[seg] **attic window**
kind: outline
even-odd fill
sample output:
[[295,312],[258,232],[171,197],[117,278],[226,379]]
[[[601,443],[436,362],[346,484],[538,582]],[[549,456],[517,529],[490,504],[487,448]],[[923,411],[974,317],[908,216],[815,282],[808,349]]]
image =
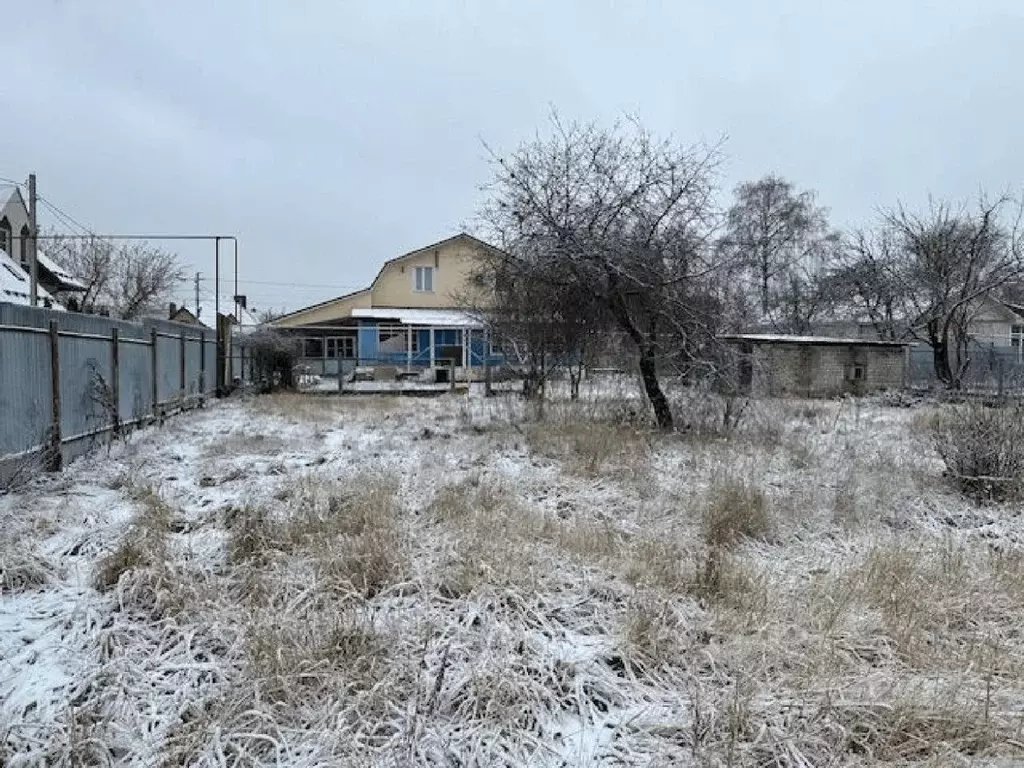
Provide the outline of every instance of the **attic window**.
[[433,277],[434,271],[434,267],[416,267],[414,271],[414,290],[417,292],[434,292],[434,281]]

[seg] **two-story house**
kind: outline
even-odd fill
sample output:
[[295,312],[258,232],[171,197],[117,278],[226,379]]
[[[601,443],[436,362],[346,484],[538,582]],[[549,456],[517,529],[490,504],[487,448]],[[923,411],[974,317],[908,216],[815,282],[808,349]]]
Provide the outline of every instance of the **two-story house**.
[[[27,205],[19,189],[15,188],[0,210],[0,251],[25,274],[31,274],[30,254],[30,219]],[[53,302],[54,298],[59,302],[85,291],[85,286],[46,253],[43,249],[36,248],[37,263],[38,293],[40,305],[45,305]],[[25,293],[30,293],[27,285]]]
[[303,362],[313,373],[332,376],[362,366],[394,368],[413,372],[452,364],[460,375],[466,376],[485,365],[500,365],[501,359],[491,347],[484,325],[467,305],[475,303],[469,297],[481,295],[475,276],[482,260],[501,252],[483,241],[464,233],[386,261],[369,287],[280,316],[270,325],[302,338]]

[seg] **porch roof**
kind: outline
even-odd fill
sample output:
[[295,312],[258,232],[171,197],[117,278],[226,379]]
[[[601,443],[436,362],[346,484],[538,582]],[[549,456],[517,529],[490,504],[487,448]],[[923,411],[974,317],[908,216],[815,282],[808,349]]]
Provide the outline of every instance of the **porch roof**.
[[446,327],[451,328],[478,328],[483,327],[481,321],[468,312],[461,310],[439,309],[401,308],[390,308],[374,307],[372,308],[354,308],[351,313],[352,318],[365,319],[390,320],[403,325]]

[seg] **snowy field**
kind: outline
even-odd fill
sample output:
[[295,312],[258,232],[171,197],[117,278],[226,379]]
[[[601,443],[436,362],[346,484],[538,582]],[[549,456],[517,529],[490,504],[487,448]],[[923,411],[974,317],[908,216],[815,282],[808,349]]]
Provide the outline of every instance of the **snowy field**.
[[182,416],[0,498],[0,764],[11,766],[131,765],[148,766],[671,766],[1022,765],[1024,758],[1024,523],[1015,505],[975,506],[947,487],[928,437],[929,409],[886,407],[882,402],[769,402],[750,405],[730,433],[715,428],[719,404],[702,401],[677,406],[691,417],[676,436],[658,436],[636,424],[637,400],[609,396],[548,405],[541,421],[518,400],[446,394],[433,398],[276,396],[227,402]]

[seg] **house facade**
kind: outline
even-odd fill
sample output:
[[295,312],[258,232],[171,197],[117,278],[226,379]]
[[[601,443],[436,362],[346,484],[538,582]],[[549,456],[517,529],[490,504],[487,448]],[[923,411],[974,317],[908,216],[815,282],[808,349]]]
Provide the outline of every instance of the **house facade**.
[[[31,273],[31,245],[28,207],[20,191],[16,188],[0,209],[0,248],[26,275]],[[73,301],[76,295],[85,291],[86,287],[43,250],[36,248],[39,302],[41,306],[51,306],[56,303],[74,306]]]
[[312,373],[333,376],[361,367],[393,369],[414,373],[444,367],[453,368],[456,376],[472,377],[486,365],[499,366],[503,359],[493,350],[483,324],[468,307],[477,303],[482,288],[473,278],[484,259],[499,253],[493,246],[464,233],[386,261],[369,287],[291,313],[272,321],[271,325],[302,340],[302,362]]

